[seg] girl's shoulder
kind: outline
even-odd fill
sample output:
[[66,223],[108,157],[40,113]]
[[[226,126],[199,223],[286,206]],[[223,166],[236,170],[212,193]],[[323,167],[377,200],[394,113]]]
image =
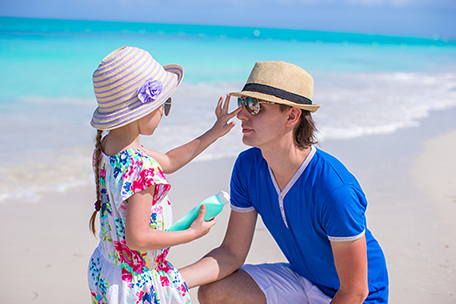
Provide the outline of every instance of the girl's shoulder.
[[112,169],[111,170],[115,180],[120,184],[125,183],[131,183],[141,181],[141,182],[147,181],[146,186],[149,186],[153,184],[169,184],[159,163],[153,158],[148,155],[143,149],[131,148],[122,151],[115,155],[109,157],[108,161]]
[[109,156],[103,153],[103,161],[106,165],[101,171],[101,175],[107,177],[106,182],[110,184],[110,189],[115,189],[119,195],[119,201],[125,201],[134,194],[153,186],[161,186],[156,188],[156,193],[154,196],[154,201],[157,201],[163,194],[169,191],[170,185],[164,174],[162,169],[158,162],[147,154],[144,149],[131,148],[121,151],[115,155]]
[[155,168],[162,171],[160,164],[153,158],[148,155],[143,149],[134,148],[130,148],[120,152],[115,155],[110,156],[104,154],[110,164],[115,167],[123,168],[132,166],[140,170],[147,168]]

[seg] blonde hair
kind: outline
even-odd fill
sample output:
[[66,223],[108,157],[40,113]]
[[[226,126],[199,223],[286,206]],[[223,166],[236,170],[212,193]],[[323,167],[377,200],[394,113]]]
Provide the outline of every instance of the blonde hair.
[[[97,130],[97,134],[95,139],[94,168],[96,184],[96,201],[95,205],[100,204],[101,204],[100,180],[100,166],[102,149],[101,145],[102,141],[102,137],[103,131],[101,130]],[[97,208],[96,208],[91,217],[89,221],[89,227],[93,234],[96,235],[95,220],[98,212]]]

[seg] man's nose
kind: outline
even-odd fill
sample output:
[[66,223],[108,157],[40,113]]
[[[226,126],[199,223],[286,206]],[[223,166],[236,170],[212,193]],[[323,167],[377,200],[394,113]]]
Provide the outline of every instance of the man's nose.
[[246,109],[245,105],[241,105],[242,109],[237,115],[237,118],[240,120],[245,120],[247,119],[249,114],[247,110]]

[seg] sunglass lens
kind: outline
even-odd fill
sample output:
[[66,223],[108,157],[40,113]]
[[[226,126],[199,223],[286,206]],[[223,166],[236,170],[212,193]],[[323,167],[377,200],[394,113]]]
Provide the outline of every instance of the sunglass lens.
[[168,116],[170,111],[171,105],[171,96],[170,99],[169,97],[167,101],[166,99],[166,101],[163,105],[164,113],[165,116]]
[[259,100],[255,98],[250,97],[247,97],[243,98],[238,98],[238,107],[244,105],[250,114],[255,115],[259,113],[260,109],[259,104]]
[[238,97],[238,107],[241,107],[243,105],[244,101],[242,98]]
[[251,114],[254,115],[258,114],[260,110],[260,107],[259,100],[255,98],[249,97],[246,99],[247,105],[247,106]]

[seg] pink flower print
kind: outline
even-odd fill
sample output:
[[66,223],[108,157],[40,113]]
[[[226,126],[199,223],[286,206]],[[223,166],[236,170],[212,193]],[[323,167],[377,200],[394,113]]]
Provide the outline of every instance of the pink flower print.
[[137,292],[136,294],[138,301],[137,299],[136,304],[141,303],[144,293],[143,291],[139,291],[141,292]]
[[169,249],[167,248],[162,250],[164,251],[156,257],[155,260],[155,261],[157,264],[162,263],[166,260],[165,259],[167,256],[169,252]]
[[147,186],[148,187],[152,185],[152,183],[154,176],[156,173],[154,168],[149,168],[142,171],[141,171],[140,175],[143,180],[144,178],[144,182]]
[[97,296],[96,293],[92,292],[91,291],[92,300],[93,302],[97,300]]
[[162,287],[169,286],[170,286],[170,282],[168,277],[162,276],[160,278]]
[[187,291],[185,284],[181,284],[182,285],[177,287],[177,288],[180,292],[181,291],[182,294],[180,295],[183,297],[186,295]]
[[132,183],[130,190],[131,188],[132,193],[136,193],[141,191],[144,190],[143,185],[142,187],[142,183],[139,179],[139,181],[133,181],[133,185]]
[[126,178],[130,177],[135,170],[136,166],[135,167],[134,162],[132,158],[130,158],[130,165],[126,167],[124,172],[123,173],[123,177]]
[[105,178],[106,176],[106,169],[104,165],[100,170],[100,176],[101,178]]
[[161,185],[157,185],[157,187],[156,187],[153,199],[153,204],[157,204],[155,203],[160,200],[165,193],[170,190],[171,186],[168,184],[159,184]]
[[162,271],[166,273],[171,273],[172,269],[168,262],[165,259],[168,254],[168,249],[165,249],[162,254],[158,255],[155,259],[157,270]]
[[127,207],[128,201],[122,201],[119,206],[119,209],[122,210],[126,211]]
[[165,261],[162,263],[157,264],[157,269],[160,271],[162,271],[166,273],[170,273],[172,270],[172,269],[167,261]]
[[113,241],[114,245],[118,253],[119,259],[121,262],[127,264],[132,271],[138,274],[142,273],[146,263],[139,252],[131,250],[126,244],[125,240],[120,241],[122,242]]
[[166,180],[166,176],[165,176],[163,171],[160,169],[159,170],[158,169],[156,173],[155,171],[155,174],[158,178],[162,180]]
[[139,192],[151,186],[153,181],[154,171],[156,171],[152,168],[150,168],[142,171],[141,171],[139,179],[133,182],[131,189],[132,192],[135,193]]
[[95,149],[92,155],[92,167],[95,167],[96,157],[96,149]]
[[137,169],[142,167],[143,163],[141,160],[137,160],[135,161],[134,157],[130,157],[129,160],[130,160],[130,164],[126,169],[124,173],[124,177],[127,178],[131,176]]
[[133,276],[132,276],[131,272],[127,271],[126,269],[122,269],[122,279],[123,281],[131,283],[133,278]]
[[137,181],[133,181],[133,185],[132,183],[131,188],[132,193],[137,193],[145,189],[143,186],[143,183],[141,179]]

